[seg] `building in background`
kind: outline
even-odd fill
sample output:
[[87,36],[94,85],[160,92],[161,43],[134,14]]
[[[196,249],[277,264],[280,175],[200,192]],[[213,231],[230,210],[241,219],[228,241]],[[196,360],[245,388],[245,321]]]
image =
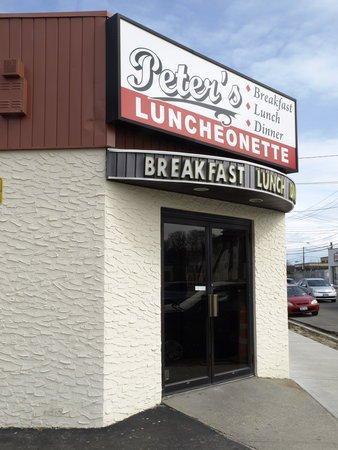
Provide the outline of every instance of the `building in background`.
[[111,17],[105,12],[0,15],[0,174],[1,182],[0,227],[1,287],[1,355],[0,425],[24,427],[103,427],[158,404],[168,392],[249,376],[287,378],[289,369],[285,258],[285,215],[295,204],[295,186],[286,173],[297,171],[295,100],[236,72],[118,15]]
[[323,278],[327,280],[329,279],[329,272],[328,263],[322,261],[320,262],[311,262],[292,264],[287,265],[287,275],[293,278],[297,281],[302,278]]
[[330,248],[328,251],[329,277],[330,283],[334,285],[336,287],[338,287],[338,248]]

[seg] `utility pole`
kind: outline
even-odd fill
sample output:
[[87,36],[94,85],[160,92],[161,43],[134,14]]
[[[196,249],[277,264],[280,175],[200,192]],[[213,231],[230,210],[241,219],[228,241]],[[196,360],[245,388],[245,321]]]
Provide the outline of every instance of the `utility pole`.
[[[303,246],[302,249],[302,269],[304,272],[305,266],[305,246]],[[306,244],[310,244],[310,242],[305,242]]]

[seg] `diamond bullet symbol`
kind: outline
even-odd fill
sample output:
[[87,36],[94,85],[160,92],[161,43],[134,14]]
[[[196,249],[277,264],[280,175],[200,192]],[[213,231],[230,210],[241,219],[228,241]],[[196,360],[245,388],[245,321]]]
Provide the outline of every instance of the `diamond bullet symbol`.
[[247,102],[246,106],[249,111],[250,108],[250,104],[248,103]]
[[247,91],[249,92],[251,89],[249,85],[247,85],[246,88]]
[[248,120],[247,119],[246,123],[249,127],[251,124],[252,123]]

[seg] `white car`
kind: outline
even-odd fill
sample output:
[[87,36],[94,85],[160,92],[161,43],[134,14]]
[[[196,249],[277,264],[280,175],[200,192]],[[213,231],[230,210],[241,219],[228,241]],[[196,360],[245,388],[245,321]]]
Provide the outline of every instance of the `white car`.
[[299,286],[303,288],[306,292],[314,297],[318,300],[331,300],[331,302],[336,302],[337,293],[334,287],[330,285],[330,283],[322,278],[302,278],[298,283]]

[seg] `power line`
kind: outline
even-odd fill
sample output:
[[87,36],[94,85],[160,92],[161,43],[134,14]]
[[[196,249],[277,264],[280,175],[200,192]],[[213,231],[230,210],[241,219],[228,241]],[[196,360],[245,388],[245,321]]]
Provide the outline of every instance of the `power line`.
[[288,234],[292,233],[313,234],[313,233],[317,234],[322,234],[328,232],[333,231],[337,228],[332,228],[334,229],[316,230],[308,230],[304,229],[294,230],[286,230],[287,235]]
[[[298,220],[304,220],[310,218],[316,218],[316,217],[318,214],[317,210],[311,212],[310,209],[314,207],[315,206],[319,205],[322,203],[337,192],[338,192],[338,191],[335,191],[327,197],[321,201],[316,203],[305,210],[303,211],[307,213],[306,214],[300,217],[290,217]],[[331,207],[336,206],[337,199],[335,199],[325,203],[322,205],[325,207]],[[325,213],[320,213],[321,215]]]
[[[321,247],[315,248],[311,248],[304,246],[304,253],[308,253],[319,252],[327,251],[330,246],[328,245],[326,245]],[[303,246],[302,248],[292,247],[288,247],[287,246],[286,251],[288,254],[294,254],[303,253]]]
[[[318,253],[323,252],[329,248],[327,247],[325,247],[325,248],[317,250],[304,251],[304,254]],[[294,252],[290,251],[292,252],[286,252],[288,257],[290,255],[294,257],[303,255],[303,253],[302,251]]]
[[[338,197],[336,195],[338,192],[336,189],[335,191],[318,201],[319,202],[314,203],[307,208],[303,210],[297,211],[293,211],[288,219],[291,220],[297,220],[296,224],[300,224],[300,221],[311,221],[315,220],[320,221],[325,221],[326,224],[334,228],[338,220],[326,214],[330,214],[330,210],[336,209],[338,207],[337,204]],[[328,200],[333,197],[334,196],[333,200]],[[316,208],[317,206],[321,206],[320,208]]]
[[[307,247],[304,248],[304,254],[313,253],[317,253],[322,252],[326,250],[328,250],[329,246],[325,246],[317,249],[313,249],[307,250]],[[298,255],[302,255],[303,253],[303,249],[298,249],[294,251],[290,250],[287,250],[287,255],[294,255],[292,256]],[[334,248],[337,244],[333,244]]]
[[[337,205],[338,197],[334,197],[333,200],[329,201],[318,202],[317,204],[310,206],[301,211],[305,213],[310,216],[311,215],[312,217],[313,213],[314,212],[318,212],[316,211],[322,208],[329,208],[336,207]],[[294,213],[298,211],[299,210],[296,210],[292,212]]]
[[316,211],[310,212],[306,215],[301,215],[297,216],[297,215],[290,217],[290,219],[293,219],[298,221],[297,223],[299,223],[299,221],[305,221],[303,220],[311,219],[316,220],[323,221],[329,224],[331,221],[334,225],[335,224],[337,223],[336,219],[332,217],[324,217],[325,214],[329,214],[331,212],[328,210],[324,211]]
[[[316,245],[320,245],[320,242],[317,241],[323,241],[326,242],[332,238],[333,237],[337,235],[338,233],[334,233],[334,234],[327,236],[315,239],[312,239],[311,242],[315,242],[319,243]],[[297,241],[288,241],[287,245],[296,244],[301,244],[301,242]],[[322,246],[323,245],[325,244],[322,242]]]
[[[299,255],[305,253],[315,253],[323,251],[328,249],[332,246],[334,247],[338,246],[338,243],[334,242],[330,242],[329,244],[321,244],[313,246],[309,246],[303,245],[300,247],[293,249],[290,248],[285,250],[287,254],[295,255]],[[333,236],[329,236],[326,238],[329,242],[329,239]]]
[[335,190],[334,192],[325,197],[321,200],[318,202],[317,202],[309,207],[308,209],[318,205],[319,204],[323,202],[334,195],[334,194],[338,193],[338,190]]
[[338,184],[338,180],[332,180],[330,181],[323,181],[307,182],[296,182],[297,185],[310,185],[327,184]]
[[[305,211],[307,211],[315,207],[316,206],[321,204],[331,197],[337,193],[338,193],[338,190],[335,190],[334,192],[325,197],[319,201],[313,204],[304,210]],[[328,207],[327,206],[331,205],[337,200],[333,200],[333,201],[327,203],[322,206]],[[299,219],[301,218],[296,218]],[[296,212],[295,210],[294,212]],[[311,213],[310,215],[312,215]]]
[[[309,250],[319,250],[324,248],[328,248],[330,246],[327,244],[321,243],[323,244],[318,243],[317,245],[313,245],[301,244],[297,247],[289,248],[289,250],[293,250],[295,251],[299,250],[299,251],[305,248]],[[287,246],[291,244],[292,243],[288,243]],[[295,244],[294,241],[292,244]]]
[[[330,246],[331,245],[327,245],[321,244],[323,245],[311,246],[302,246],[297,249],[295,249],[295,251],[299,251],[303,249],[304,248],[309,250],[306,251],[316,251],[329,248]],[[337,243],[332,243],[333,246],[338,245]]]
[[329,155],[313,156],[298,157],[300,158],[298,159],[316,159],[323,158],[338,157],[338,154],[329,154]]
[[313,212],[326,210],[337,209],[338,207],[338,206],[331,206],[333,207],[321,208],[315,209],[311,209],[301,210],[293,211],[293,213],[298,213],[309,212]]
[[[337,224],[337,220],[333,218],[332,217],[330,221],[330,218],[317,217],[317,215],[315,214],[310,216],[294,217],[290,217],[287,219],[291,220],[293,219],[299,221],[309,219],[317,220],[318,221],[322,221],[328,224]],[[323,212],[321,215],[322,216]],[[297,224],[299,223],[298,221]]]
[[337,231],[336,233],[328,235],[329,236],[320,237],[319,239],[319,237],[315,239],[312,240],[312,242],[315,242],[319,240],[327,240],[332,238],[332,237],[337,235],[338,233]]
[[287,251],[298,252],[303,251],[303,248],[307,250],[305,251],[319,251],[324,250],[330,247],[328,246],[330,245],[323,245],[319,246],[315,246],[311,247],[307,246],[301,246],[300,248],[290,249]]
[[[307,232],[312,233],[329,232],[338,230],[338,224],[334,226],[335,225],[329,225],[331,226],[321,228],[317,227],[314,229],[308,229],[310,228],[304,226],[304,224],[299,224],[301,225],[300,227],[290,228],[287,224],[286,232]],[[294,225],[298,225],[296,224],[291,224]]]

